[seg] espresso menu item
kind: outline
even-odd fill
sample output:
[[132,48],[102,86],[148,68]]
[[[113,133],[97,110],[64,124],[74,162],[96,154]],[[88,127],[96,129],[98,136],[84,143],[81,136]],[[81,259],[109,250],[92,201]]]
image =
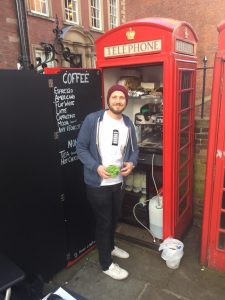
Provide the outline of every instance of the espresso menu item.
[[55,104],[56,118],[59,130],[59,133],[73,130],[76,128],[72,125],[77,121],[76,119],[76,115],[73,111],[73,107],[75,106],[75,97],[74,90],[71,88],[58,88],[56,85],[54,88],[55,101],[54,102]]
[[66,165],[64,164],[71,163],[78,159],[76,152],[76,135],[77,137],[76,131],[80,129],[81,124],[77,117],[77,112],[78,106],[74,88],[67,87],[63,87],[54,86],[53,91],[54,89],[54,96],[55,112],[58,129],[60,143],[61,147],[59,152],[61,161],[61,165]]

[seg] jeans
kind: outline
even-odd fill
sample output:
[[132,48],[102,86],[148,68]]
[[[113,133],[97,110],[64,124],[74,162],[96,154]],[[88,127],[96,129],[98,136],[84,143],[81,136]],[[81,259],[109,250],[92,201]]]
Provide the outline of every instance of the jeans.
[[96,222],[95,234],[96,244],[98,249],[99,257],[99,261],[103,271],[108,270],[108,269],[112,262],[111,252],[114,248],[114,236],[117,222],[121,215],[121,210],[124,193],[124,189],[122,189],[122,183],[118,183],[120,184],[98,187],[94,187],[86,185],[87,198],[90,203],[94,213]]

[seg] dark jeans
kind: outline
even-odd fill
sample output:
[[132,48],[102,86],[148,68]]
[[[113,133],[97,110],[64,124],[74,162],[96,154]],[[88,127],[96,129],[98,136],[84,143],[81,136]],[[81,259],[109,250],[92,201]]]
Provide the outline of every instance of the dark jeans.
[[98,188],[86,185],[87,198],[90,203],[94,213],[96,221],[96,227],[95,232],[96,244],[98,249],[99,255],[99,261],[101,266],[103,270],[107,270],[112,262],[111,252],[114,248],[114,236],[116,225],[121,214],[121,209],[124,192],[124,189],[121,188],[121,183],[115,185],[98,187]]

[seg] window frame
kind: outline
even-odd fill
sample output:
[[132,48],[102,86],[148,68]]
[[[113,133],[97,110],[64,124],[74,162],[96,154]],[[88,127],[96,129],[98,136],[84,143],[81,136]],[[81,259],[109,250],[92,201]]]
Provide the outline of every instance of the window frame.
[[[63,0],[64,14],[64,18],[65,22],[74,24],[79,25],[80,23],[80,12],[79,14],[80,8],[80,0]],[[68,3],[69,1],[76,2],[76,9],[78,10],[74,11],[72,8],[71,10],[76,13],[76,17],[77,21],[67,19],[66,14],[67,16],[67,10],[65,1],[66,2]]]
[[[35,65],[36,65],[36,61],[37,63],[36,58],[38,57],[45,58],[44,50],[38,47],[33,47],[33,53]],[[48,62],[47,65],[47,66],[51,68],[51,67],[55,67],[56,66],[56,62],[54,61],[50,61],[52,62]],[[40,65],[37,69],[37,71],[42,69],[42,68]],[[39,52],[42,55],[38,55]]]
[[[119,26],[119,2],[118,0],[110,0],[108,1],[109,15],[108,13],[109,17],[109,29],[112,29],[118,26]],[[112,2],[113,1],[115,2],[115,7],[114,7],[116,14],[117,15],[113,15],[111,14],[112,10],[111,6],[113,5]],[[115,18],[116,20],[115,24],[113,24],[112,19]]]
[[[33,14],[34,14],[46,17],[50,17],[50,11],[51,13],[49,0],[28,0],[29,8],[30,12]],[[41,11],[37,11],[33,9],[32,8],[32,3],[30,2],[34,2],[34,5],[36,1],[43,2],[45,2],[46,8],[46,13],[40,12]]]
[[[103,29],[103,7],[102,0],[90,0],[89,2],[90,20],[90,26],[93,30],[102,31]],[[99,18],[96,18],[94,19],[99,21],[99,27],[94,26],[93,24],[93,20],[94,18],[92,13],[93,9],[97,9],[99,12]],[[99,7],[98,9],[98,7],[96,8],[92,6],[92,1],[98,2],[96,1],[98,1]]]

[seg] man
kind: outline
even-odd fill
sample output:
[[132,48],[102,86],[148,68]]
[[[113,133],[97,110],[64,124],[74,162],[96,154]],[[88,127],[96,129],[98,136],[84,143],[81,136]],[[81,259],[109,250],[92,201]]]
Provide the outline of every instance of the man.
[[[108,91],[107,98],[107,102],[109,109],[96,112],[89,114],[85,119],[79,133],[77,143],[77,153],[79,158],[84,165],[84,178],[86,185],[87,197],[92,207],[96,220],[96,228],[95,235],[99,256],[99,261],[104,273],[115,279],[120,280],[124,279],[128,276],[128,272],[120,267],[112,261],[112,255],[122,258],[128,258],[129,254],[125,251],[119,248],[114,245],[114,235],[117,222],[120,216],[123,196],[124,192],[124,179],[130,174],[137,163],[138,155],[138,149],[134,126],[130,119],[122,113],[126,107],[128,100],[128,94],[127,90],[124,86],[116,84],[111,87]],[[111,165],[119,167],[120,171],[118,175],[112,177],[106,167]]]

